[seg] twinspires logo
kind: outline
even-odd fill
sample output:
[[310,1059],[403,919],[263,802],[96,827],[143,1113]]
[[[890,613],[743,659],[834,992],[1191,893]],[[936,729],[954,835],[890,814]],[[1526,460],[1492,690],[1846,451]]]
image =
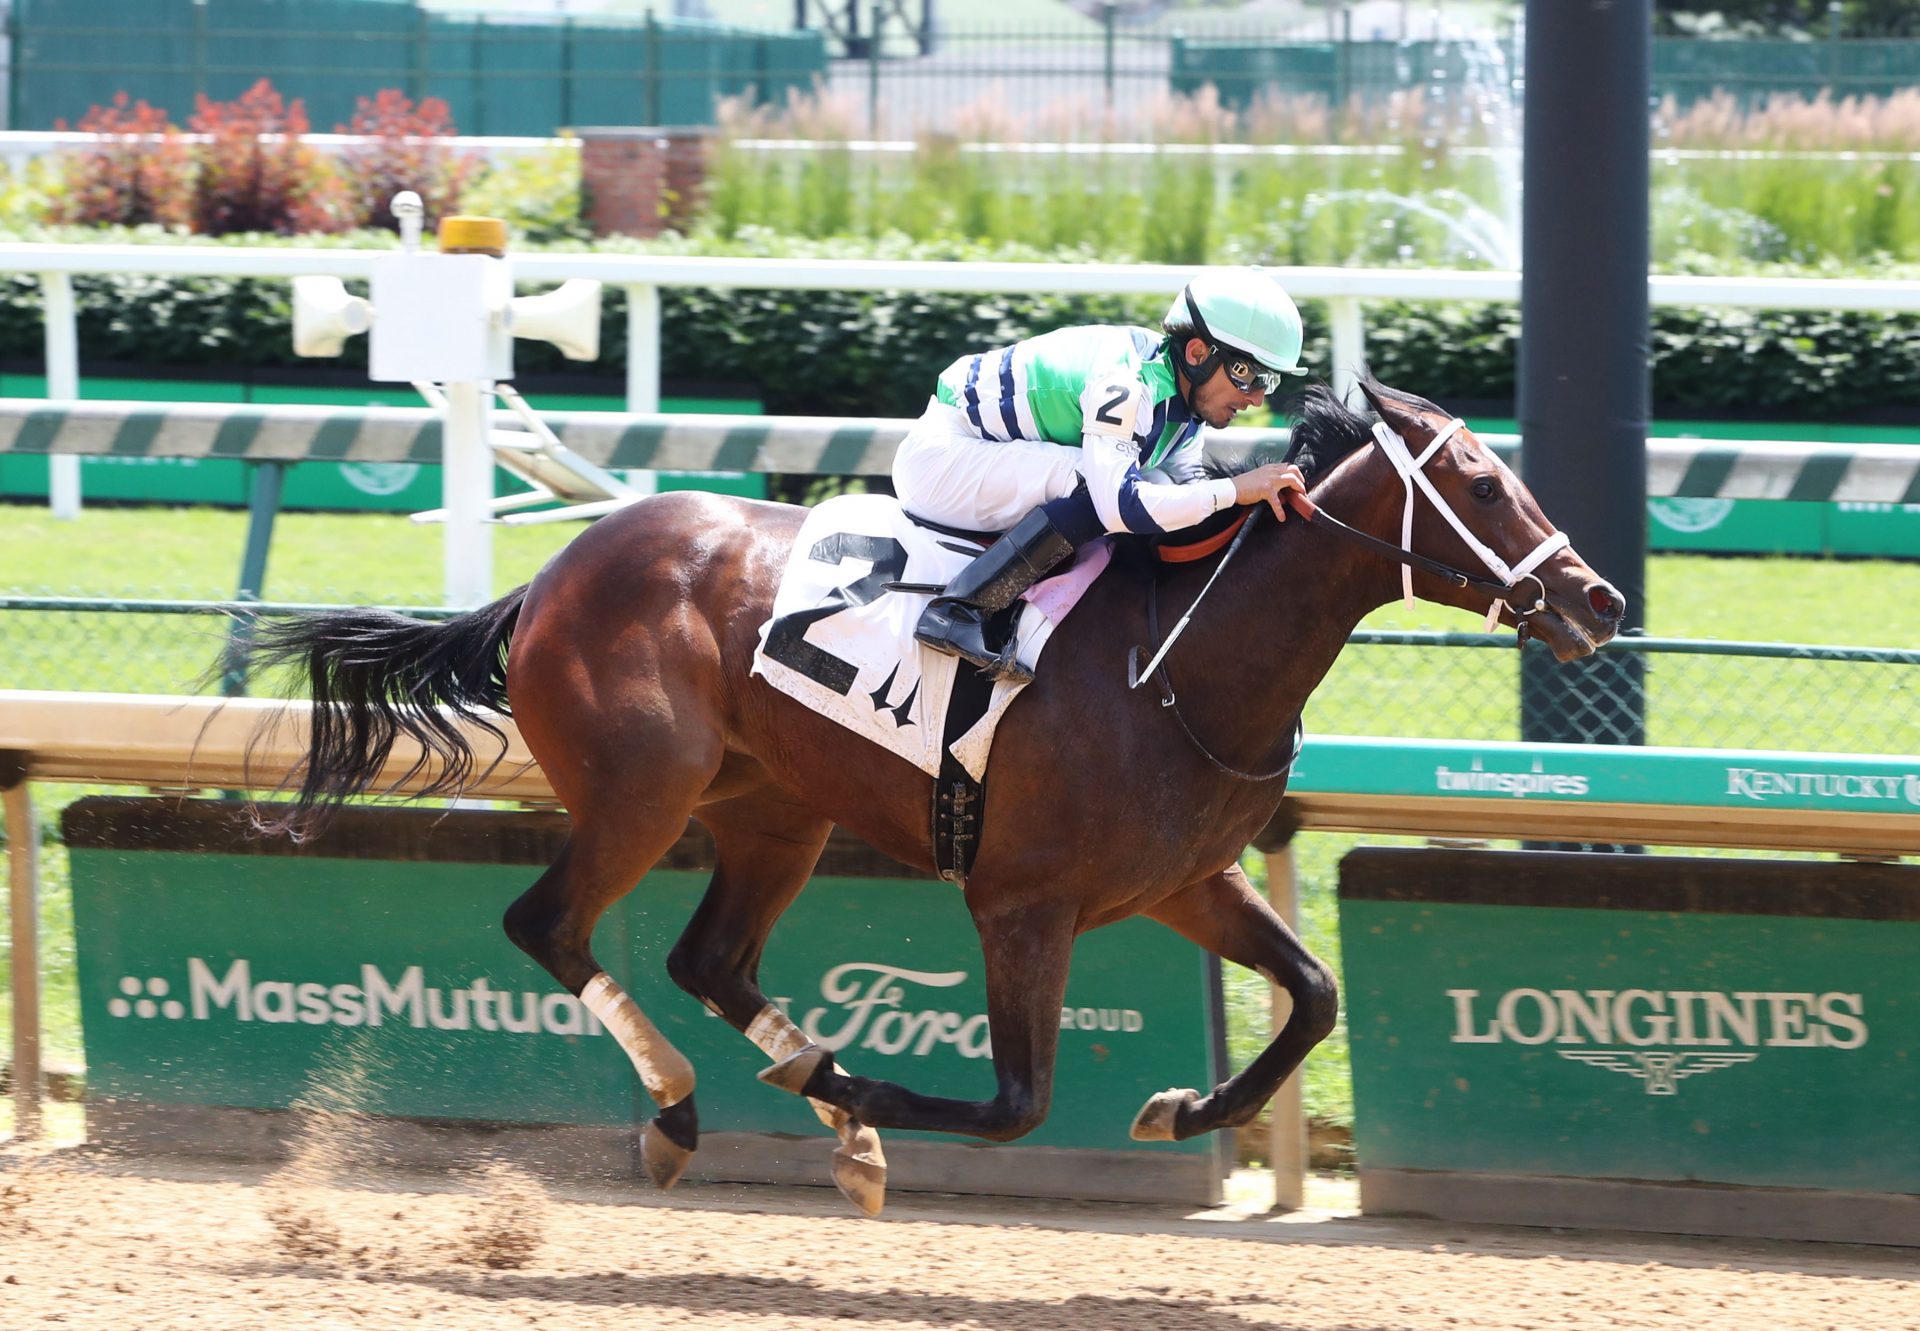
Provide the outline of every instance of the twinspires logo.
[[222,1013],[242,1022],[368,1027],[396,1024],[425,1029],[575,1036],[603,1034],[604,1027],[570,993],[516,993],[493,989],[485,977],[474,978],[465,988],[428,987],[423,966],[408,966],[391,982],[375,964],[362,965],[359,984],[254,980],[248,959],[237,959],[219,976],[199,957],[188,958],[188,1001],[165,998],[171,989],[166,979],[125,977],[118,983],[122,996],[109,1001],[108,1012],[115,1017],[140,1016],[207,1021]]
[[1589,793],[1590,781],[1588,775],[1573,773],[1552,773],[1545,771],[1543,761],[1535,759],[1530,771],[1486,771],[1482,759],[1474,758],[1468,771],[1457,771],[1443,764],[1435,768],[1435,789],[1447,793],[1498,794],[1520,799],[1533,795],[1583,797]]
[[1483,1008],[1479,991],[1465,988],[1444,991],[1453,1006],[1454,1026],[1451,1044],[1619,1045],[1625,1048],[1556,1049],[1560,1057],[1624,1074],[1644,1082],[1649,1095],[1674,1095],[1682,1078],[1758,1059],[1760,1049],[1786,1048],[1858,1049],[1867,1043],[1869,1033],[1861,994],[1840,992],[1587,990],[1522,988],[1510,990]]

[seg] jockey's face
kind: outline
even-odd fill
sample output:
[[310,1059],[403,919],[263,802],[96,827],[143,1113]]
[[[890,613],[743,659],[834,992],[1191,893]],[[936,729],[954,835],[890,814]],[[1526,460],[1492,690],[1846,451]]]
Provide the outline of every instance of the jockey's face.
[[[1193,388],[1191,399],[1195,412],[1208,426],[1223,429],[1240,411],[1265,404],[1266,395],[1258,383],[1245,390],[1236,387],[1226,373],[1217,369],[1205,382]],[[1186,366],[1194,366],[1205,360],[1211,348],[1203,339],[1191,338],[1184,347]]]

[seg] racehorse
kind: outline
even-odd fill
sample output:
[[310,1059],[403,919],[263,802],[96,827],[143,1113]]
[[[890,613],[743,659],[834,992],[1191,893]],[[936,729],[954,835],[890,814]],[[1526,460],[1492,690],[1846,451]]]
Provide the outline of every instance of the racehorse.
[[753,1040],[774,1061],[761,1079],[807,1098],[838,1135],[834,1179],[870,1215],[881,1207],[886,1172],[877,1129],[933,1130],[1005,1142],[1029,1132],[1047,1115],[1070,952],[1078,934],[1139,914],[1284,987],[1293,1001],[1285,1026],[1248,1066],[1208,1092],[1169,1090],[1151,1096],[1132,1125],[1136,1139],[1171,1140],[1248,1122],[1335,1023],[1336,982],[1251,886],[1237,860],[1281,802],[1301,708],[1363,616],[1401,592],[1496,615],[1570,661],[1612,638],[1625,602],[1555,531],[1517,477],[1463,425],[1426,400],[1367,381],[1361,386],[1379,421],[1347,409],[1323,386],[1308,391],[1293,436],[1319,516],[1251,525],[1177,650],[1137,689],[1127,676],[1160,642],[1158,603],[1189,608],[1229,554],[1103,574],[1053,636],[1043,669],[1007,711],[990,759],[982,832],[963,893],[981,943],[996,1090],[979,1101],[935,1097],[845,1071],[762,994],[756,974],[769,933],[805,884],[835,823],[906,864],[930,869],[932,778],[749,675],[757,643],[804,509],[693,492],[661,494],[601,518],[523,587],[484,608],[435,624],[370,609],[324,613],[262,633],[268,659],[303,662],[314,702],[310,746],[288,827],[297,829],[373,783],[399,733],[423,742],[447,794],[467,787],[480,763],[464,722],[509,712],[572,819],[559,859],[505,912],[505,932],[598,1016],[627,1052],[660,1111],[643,1133],[644,1167],[661,1187],[676,1182],[699,1141],[692,1069],[593,957],[594,926],[697,818],[712,834],[717,866],[700,906],[665,960],[672,980]]

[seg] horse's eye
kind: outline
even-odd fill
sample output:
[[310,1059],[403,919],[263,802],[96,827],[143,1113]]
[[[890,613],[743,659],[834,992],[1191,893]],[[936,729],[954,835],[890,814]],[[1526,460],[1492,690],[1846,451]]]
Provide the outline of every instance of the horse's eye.
[[1497,492],[1497,485],[1491,477],[1482,477],[1473,481],[1470,487],[1471,494],[1478,500],[1485,501],[1494,498]]

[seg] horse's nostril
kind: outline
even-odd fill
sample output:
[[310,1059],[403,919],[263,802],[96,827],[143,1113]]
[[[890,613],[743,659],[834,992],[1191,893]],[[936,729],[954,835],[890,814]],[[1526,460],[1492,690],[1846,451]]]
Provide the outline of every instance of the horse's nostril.
[[1618,621],[1624,615],[1625,609],[1624,599],[1613,588],[1603,583],[1597,583],[1588,588],[1587,594],[1590,606],[1597,616],[1608,622]]

